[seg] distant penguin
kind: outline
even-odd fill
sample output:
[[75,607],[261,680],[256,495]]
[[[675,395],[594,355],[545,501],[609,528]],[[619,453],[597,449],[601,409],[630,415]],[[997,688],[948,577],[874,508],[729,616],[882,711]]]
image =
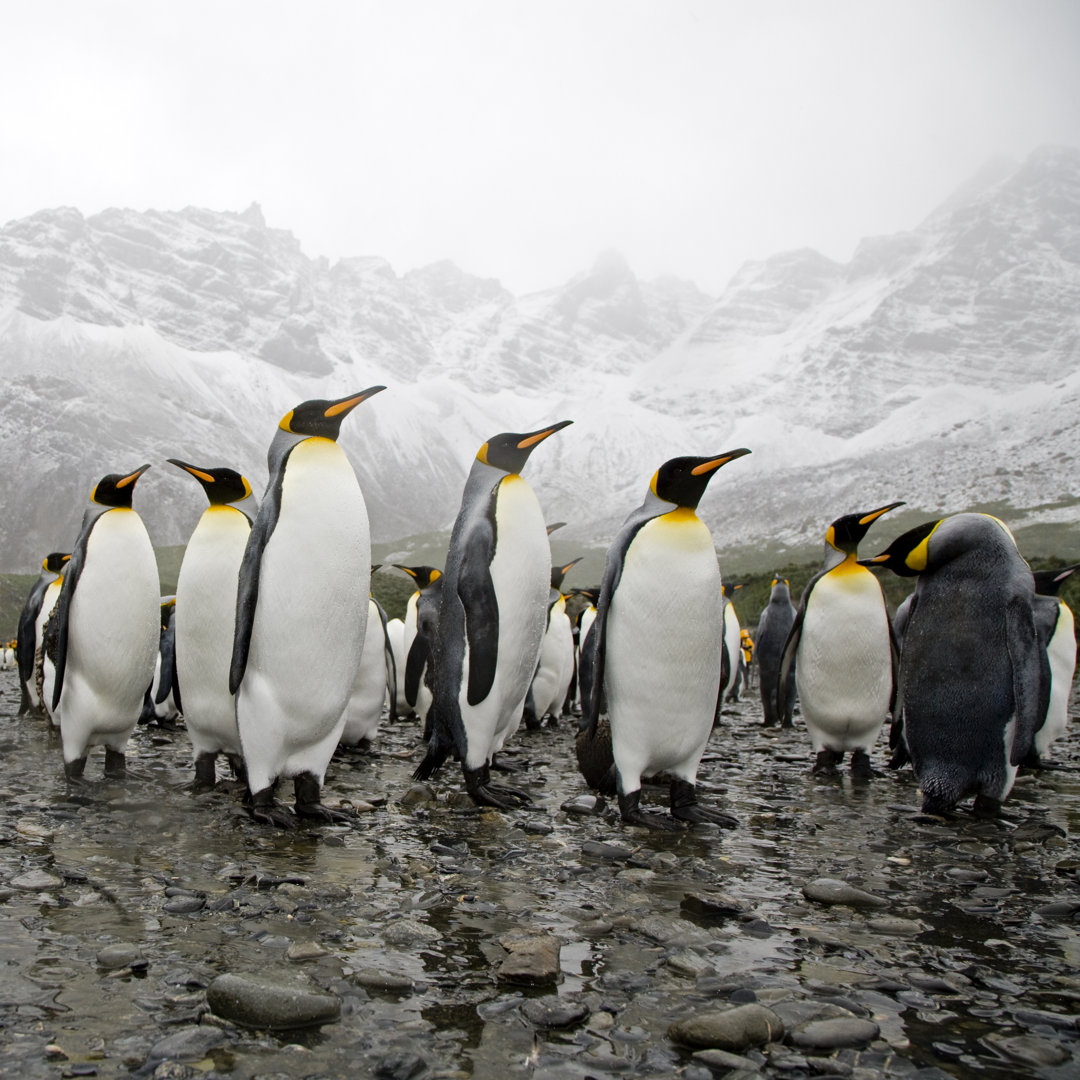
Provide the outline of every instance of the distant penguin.
[[125,774],[125,747],[140,714],[146,689],[152,681],[159,642],[160,590],[157,565],[151,542],[141,518],[132,508],[132,495],[137,481],[150,466],[146,464],[128,475],[108,474],[94,487],[56,604],[56,661],[51,706],[60,723],[65,773],[70,781],[83,776],[88,749],[95,745],[105,745],[105,776],[118,777]]
[[198,481],[209,502],[187,543],[177,582],[177,605],[174,623],[177,681],[181,688],[185,727],[191,741],[195,776],[192,787],[195,792],[211,790],[217,781],[216,764],[218,754],[224,754],[236,777],[243,778],[242,750],[236,721],[235,702],[228,684],[236,619],[237,584],[242,560],[258,508],[249,481],[240,473],[228,467],[199,467],[174,458],[168,461]]
[[1065,733],[1068,716],[1068,705],[1077,657],[1074,617],[1070,607],[1057,596],[1061,585],[1080,568],[1079,564],[1059,569],[1034,572],[1034,578],[1037,595],[1036,619],[1047,655],[1051,675],[1050,698],[1045,720],[1036,730],[1033,750],[1024,763],[1046,767],[1047,763],[1044,758],[1053,742]]
[[14,670],[17,668],[16,651],[16,645],[14,641],[10,641],[3,644],[2,649],[2,659],[0,659],[0,667],[3,670]]
[[[387,618],[385,612],[373,596],[369,596],[364,644],[351,693],[345,711],[345,719],[339,745],[346,748],[367,750],[376,739],[389,687],[396,683],[395,664],[392,649],[387,637]],[[396,711],[396,700],[390,706],[391,712]],[[372,574],[380,568],[377,564],[370,569]]]
[[[20,703],[18,715],[30,713],[40,715],[45,711],[37,689],[35,671],[35,659],[41,647],[41,630],[52,609],[59,592],[59,581],[70,555],[66,553],[52,552],[43,560],[41,573],[28,595],[18,621],[16,650],[20,687]],[[38,620],[44,609],[42,627],[38,627]],[[47,611],[45,600],[47,592],[49,596]]]
[[566,696],[574,670],[573,631],[566,609],[566,598],[561,591],[564,578],[571,568],[579,562],[580,558],[551,569],[546,626],[536,673],[530,685],[523,711],[523,720],[527,728],[534,730],[539,729],[545,715],[551,714],[556,723]]
[[729,692],[727,700],[731,702],[737,702],[741,700],[741,693],[744,688],[749,689],[749,677],[754,650],[754,641],[746,628],[740,628],[739,650],[737,656],[737,672],[732,690]]
[[591,684],[595,643],[590,647],[589,636],[596,619],[596,607],[600,593],[600,584],[586,589],[578,589],[577,594],[585,599],[586,605],[580,612],[577,619],[578,655],[577,673],[578,681],[578,695],[583,713],[591,690]]
[[366,633],[370,575],[370,537],[365,502],[353,468],[336,441],[345,415],[385,387],[377,386],[337,400],[308,400],[283,416],[268,452],[269,481],[248,540],[240,571],[229,687],[236,696],[236,716],[249,790],[251,815],[258,821],[290,827],[293,817],[275,801],[274,790],[279,777],[293,779],[296,812],[301,816],[336,821],[343,815],[322,805],[320,795],[326,769],[339,740]]
[[548,537],[537,497],[520,473],[535,446],[572,422],[564,421],[529,433],[503,433],[485,441],[472,464],[450,540],[440,606],[438,646],[433,654],[433,729],[427,755],[415,773],[415,779],[429,779],[453,751],[462,763],[467,792],[477,804],[505,808],[528,797],[522,792],[490,783],[491,759],[520,720],[525,697],[536,668],[544,633],[551,559]]
[[180,694],[175,671],[175,595],[161,597],[159,646],[154,675],[151,685],[146,694],[142,711],[139,718],[139,724],[156,723],[160,725],[174,725],[181,712]]
[[775,688],[778,712],[789,691],[789,680],[794,675],[802,713],[816,758],[813,772],[831,772],[850,750],[852,774],[865,779],[873,774],[869,755],[892,704],[897,653],[882,587],[872,572],[857,562],[857,547],[875,520],[904,503],[894,502],[874,510],[840,517],[826,531],[824,568],[809,581],[802,595],[796,618],[785,645]]
[[628,516],[608,551],[597,616],[589,637],[596,635],[591,693],[583,719],[585,739],[599,732],[601,697],[606,697],[619,808],[624,823],[669,829],[677,827],[671,819],[641,810],[641,778],[663,772],[671,774],[670,811],[677,820],[735,826],[734,818],[696,803],[697,770],[713,725],[720,682],[723,636],[721,579],[711,534],[695,511],[710,479],[721,466],[750,452],[742,448],[712,457],[678,457],[665,462],[654,475],[642,505]]
[[778,703],[776,689],[784,646],[795,620],[797,612],[790,598],[789,582],[786,578],[774,577],[771,583],[770,602],[762,612],[758,622],[755,646],[758,663],[760,692],[764,715],[764,727],[773,727],[779,723],[782,728],[791,728],[795,689],[793,683],[787,688],[783,700]]
[[718,718],[723,703],[734,689],[739,672],[740,644],[741,627],[733,602],[735,592],[741,585],[722,583],[723,607],[722,621],[723,631],[721,682],[716,712]]
[[404,685],[406,657],[404,646],[404,624],[402,619],[396,617],[387,620],[386,635],[394,658],[394,686],[389,689],[396,708],[392,710],[391,719],[395,720],[402,716],[407,708],[404,703],[405,697],[405,689]]
[[903,576],[918,576],[901,652],[896,706],[902,735],[923,795],[923,812],[945,814],[974,794],[976,814],[994,815],[1012,787],[1018,766],[1028,754],[1049,702],[1049,664],[1034,621],[1035,594],[1033,577],[1006,525],[987,514],[965,513],[925,523],[899,536],[885,551],[862,564],[886,567]]
[[442,571],[435,567],[426,565],[410,566],[394,564],[396,568],[413,578],[418,588],[407,601],[403,635],[405,656],[403,682],[403,700],[424,726],[424,738],[429,738],[431,733],[428,718],[432,697],[430,685],[430,659],[436,640],[443,579]]

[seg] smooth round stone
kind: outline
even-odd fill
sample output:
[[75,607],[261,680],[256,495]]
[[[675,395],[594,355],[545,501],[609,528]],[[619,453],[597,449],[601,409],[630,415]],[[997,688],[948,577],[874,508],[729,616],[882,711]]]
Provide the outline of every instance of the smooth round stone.
[[288,945],[285,951],[285,955],[288,960],[295,962],[302,962],[317,959],[329,955],[329,951],[319,943],[314,941],[294,942]]
[[405,806],[426,804],[435,802],[437,798],[436,792],[430,785],[423,783],[415,783],[404,792],[399,800],[400,804]]
[[214,1014],[245,1027],[278,1030],[316,1026],[336,1021],[340,1018],[341,1002],[337,996],[303,986],[285,979],[276,980],[271,977],[225,974],[214,979],[207,990],[207,1001]]
[[63,884],[62,880],[42,870],[32,870],[11,880],[10,885],[17,889],[31,891],[43,891],[57,888]]
[[925,928],[920,921],[894,916],[878,916],[868,920],[867,924],[870,929],[879,933],[898,936],[915,936],[923,932]]
[[522,1014],[535,1026],[541,1028],[565,1028],[580,1022],[589,1016],[589,1007],[581,1002],[561,999],[556,996],[546,996],[541,998],[527,999],[522,1006]]
[[206,898],[193,895],[180,895],[166,901],[163,905],[163,911],[173,914],[187,914],[201,911],[206,905]]
[[890,903],[887,899],[868,892],[841,880],[829,878],[819,878],[805,885],[802,891],[807,898],[816,902],[828,905],[844,905],[856,907],[885,907]]
[[401,975],[373,968],[366,968],[356,971],[351,977],[353,982],[368,989],[379,990],[397,993],[411,992],[413,985],[413,981],[408,975]]
[[784,1024],[775,1013],[761,1005],[752,1003],[725,1010],[705,1012],[674,1023],[668,1028],[668,1036],[675,1042],[694,1047],[719,1049],[737,1052],[772,1041],[777,1041],[783,1036]]
[[127,944],[116,944],[107,946],[98,952],[96,959],[99,966],[111,970],[123,969],[139,963],[142,959],[142,954],[137,947]]
[[387,924],[381,935],[386,944],[399,945],[410,945],[434,942],[440,940],[442,936],[439,931],[432,927],[413,919],[404,918],[394,920]]
[[790,1036],[792,1043],[802,1048],[827,1050],[863,1046],[877,1038],[880,1033],[878,1025],[872,1021],[856,1018],[837,1018],[813,1021],[793,1031]]

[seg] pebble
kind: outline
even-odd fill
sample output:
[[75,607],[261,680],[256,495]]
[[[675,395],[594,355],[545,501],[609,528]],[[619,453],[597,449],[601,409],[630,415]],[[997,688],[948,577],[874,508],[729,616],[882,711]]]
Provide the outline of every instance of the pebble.
[[561,973],[559,957],[561,942],[553,936],[538,935],[525,937],[504,937],[500,942],[509,953],[497,969],[499,981],[528,985],[548,985],[557,983]]
[[568,1028],[590,1017],[590,1010],[584,1002],[560,998],[555,996],[526,999],[521,1008],[522,1014],[536,1027],[547,1029]]
[[382,1080],[411,1080],[419,1075],[427,1069],[427,1061],[418,1055],[410,1053],[391,1053],[383,1058],[374,1069],[374,1075]]
[[353,973],[350,977],[353,982],[368,989],[379,990],[398,993],[411,992],[413,988],[413,980],[408,976],[373,968],[363,968]]
[[560,808],[563,812],[577,816],[588,816],[602,814],[606,808],[606,802],[602,797],[586,794],[563,803]]
[[679,908],[701,922],[718,923],[740,915],[748,911],[747,905],[742,902],[723,893],[706,894],[702,893],[686,893]]
[[55,834],[52,829],[29,820],[24,819],[17,822],[15,828],[17,833],[30,839],[45,840],[49,840],[53,838]]
[[1070,1054],[1060,1043],[1034,1036],[1007,1036],[992,1032],[983,1041],[994,1049],[998,1050],[1019,1063],[1037,1068],[1050,1067],[1062,1064],[1070,1059]]
[[878,916],[868,920],[867,925],[871,930],[888,935],[903,936],[915,936],[923,932],[926,928],[923,923],[917,920],[903,918],[896,916]]
[[853,1017],[842,1017],[830,1019],[815,1020],[797,1028],[790,1033],[791,1041],[797,1046],[810,1049],[827,1050],[864,1046],[876,1039],[880,1033],[879,1026],[872,1021]]
[[206,905],[206,898],[194,895],[180,895],[167,900],[163,905],[163,911],[173,914],[191,914],[202,910]]
[[290,943],[285,950],[285,957],[290,961],[298,963],[323,957],[329,955],[329,951],[319,943],[315,941],[306,941]]
[[818,878],[804,886],[802,892],[806,898],[825,905],[844,905],[856,907],[881,907],[888,906],[889,900],[871,893],[838,879],[828,878]]
[[737,1069],[757,1071],[757,1064],[749,1058],[727,1051],[715,1048],[712,1048],[693,1052],[693,1059],[715,1070],[730,1070]]
[[727,1010],[705,1012],[674,1023],[668,1029],[669,1038],[678,1043],[694,1047],[713,1048],[736,1052],[781,1039],[784,1032],[784,1023],[775,1012],[759,1004],[744,1004]]
[[213,1026],[193,1026],[182,1028],[154,1044],[151,1049],[147,1058],[148,1063],[164,1061],[199,1061],[206,1057],[210,1050],[222,1045],[228,1040],[225,1032]]
[[45,891],[57,888],[63,884],[62,880],[42,870],[33,870],[11,879],[10,885],[17,889],[31,891]]
[[338,997],[292,981],[265,976],[225,974],[214,979],[207,990],[207,1001],[215,1015],[246,1027],[280,1030],[321,1025],[340,1019],[341,1002]]
[[443,935],[436,929],[417,920],[406,918],[392,920],[386,925],[381,934],[382,939],[388,944],[402,946],[408,946],[439,941]]
[[107,946],[99,951],[96,958],[97,964],[101,967],[111,970],[127,968],[137,964],[143,959],[141,952],[136,946],[125,944],[117,944]]
[[429,785],[425,783],[414,783],[403,793],[399,801],[401,805],[408,806],[422,805],[436,802],[437,798],[435,790]]
[[630,849],[620,846],[603,842],[589,840],[582,845],[582,854],[591,858],[614,861],[627,861],[632,857],[633,853]]

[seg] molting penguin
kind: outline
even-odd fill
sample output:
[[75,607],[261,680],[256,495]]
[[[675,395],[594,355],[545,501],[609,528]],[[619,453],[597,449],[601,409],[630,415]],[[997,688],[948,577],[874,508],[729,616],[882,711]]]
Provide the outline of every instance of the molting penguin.
[[540,728],[544,716],[550,713],[555,723],[566,697],[574,671],[573,629],[566,611],[566,599],[561,590],[563,580],[570,569],[579,562],[580,558],[560,566],[552,566],[551,571],[547,621],[536,672],[531,683],[523,711],[523,719],[527,728],[535,730]]
[[320,794],[325,771],[339,740],[365,636],[370,585],[370,540],[366,507],[354,470],[336,441],[344,416],[384,387],[376,386],[341,399],[305,401],[283,417],[268,452],[269,482],[249,537],[241,566],[229,687],[236,696],[236,717],[250,794],[250,810],[256,820],[288,827],[292,817],[274,801],[274,786],[281,777],[293,779],[297,814],[332,821],[342,816],[321,805]]
[[430,738],[431,732],[428,717],[432,699],[430,684],[430,661],[438,630],[438,618],[441,601],[443,574],[439,569],[429,565],[409,566],[394,564],[396,568],[411,576],[418,586],[407,602],[403,634],[403,645],[405,654],[403,684],[404,701],[424,725],[424,738]]
[[788,696],[790,678],[794,674],[803,716],[816,757],[814,772],[832,771],[847,751],[852,751],[851,772],[864,779],[872,775],[869,754],[893,701],[897,653],[883,591],[876,577],[857,561],[857,546],[875,520],[903,503],[895,502],[869,512],[846,515],[833,522],[826,532],[824,568],[809,581],[802,595],[796,618],[785,645],[775,689],[779,712]]
[[19,618],[17,629],[16,648],[20,687],[20,698],[19,717],[28,713],[40,715],[45,711],[37,688],[35,673],[35,661],[41,646],[41,629],[38,625],[40,615],[42,624],[51,612],[59,593],[59,583],[66,562],[71,556],[67,553],[52,552],[42,561],[42,569],[38,579],[30,590]]
[[1050,698],[1045,720],[1036,732],[1032,752],[1024,763],[1048,767],[1043,759],[1053,741],[1065,734],[1067,723],[1067,709],[1076,663],[1076,645],[1074,616],[1069,606],[1057,596],[1060,587],[1080,566],[1076,565],[1059,569],[1034,572],[1037,601],[1036,618],[1047,655],[1051,675]]
[[721,580],[711,534],[695,511],[709,481],[720,467],[751,452],[742,448],[713,457],[680,457],[669,460],[655,473],[642,505],[629,515],[608,552],[597,615],[590,637],[596,636],[591,692],[583,714],[584,738],[597,737],[602,695],[607,700],[618,801],[624,822],[656,828],[676,828],[674,821],[640,809],[641,778],[664,771],[671,773],[670,807],[673,818],[735,826],[733,817],[696,804],[696,773],[713,725],[720,682],[723,629]]
[[258,508],[248,479],[229,467],[197,467],[176,458],[168,461],[196,479],[210,502],[198,521],[186,547],[177,582],[177,605],[174,623],[177,679],[182,691],[185,725],[192,744],[195,777],[193,791],[210,790],[215,784],[217,755],[224,753],[236,776],[243,778],[242,752],[229,680],[236,615],[237,586],[241,564]]
[[572,422],[564,421],[533,432],[497,434],[480,448],[469,474],[448,550],[439,616],[438,646],[432,655],[433,729],[427,755],[415,773],[415,779],[428,779],[454,751],[462,763],[466,788],[477,804],[506,808],[512,800],[528,799],[523,792],[490,784],[490,759],[520,721],[524,700],[536,668],[544,632],[551,559],[547,532],[536,495],[519,474],[536,445]]
[[126,743],[139,718],[145,692],[153,678],[159,639],[160,585],[152,544],[140,517],[132,508],[132,495],[138,479],[150,466],[146,465],[127,475],[110,474],[99,481],[93,490],[56,604],[56,659],[51,708],[61,727],[65,775],[73,781],[82,777],[89,747],[105,745],[105,776],[115,777],[124,775]]
[[[388,691],[391,695],[390,710],[391,716],[396,710],[396,672],[392,647],[387,636],[387,616],[381,605],[369,594],[367,612],[367,622],[363,648],[350,697],[346,707],[344,724],[339,743],[344,748],[367,751],[376,737]],[[377,564],[370,569],[373,574],[381,567]]]
[[795,691],[794,684],[789,685],[782,701],[778,702],[776,688],[784,647],[796,617],[797,612],[790,598],[789,581],[775,576],[771,583],[770,602],[762,612],[758,623],[756,641],[761,699],[764,713],[764,726],[773,727],[779,722],[783,728],[791,728]]
[[962,799],[974,794],[976,814],[994,814],[1010,791],[1019,765],[1028,753],[1049,701],[1049,664],[1039,638],[1034,615],[1035,595],[1033,577],[1006,525],[987,514],[965,513],[926,523],[901,535],[882,553],[862,564],[884,566],[903,576],[919,575],[901,650],[896,707],[903,738],[923,794],[923,812],[939,814],[951,811]]

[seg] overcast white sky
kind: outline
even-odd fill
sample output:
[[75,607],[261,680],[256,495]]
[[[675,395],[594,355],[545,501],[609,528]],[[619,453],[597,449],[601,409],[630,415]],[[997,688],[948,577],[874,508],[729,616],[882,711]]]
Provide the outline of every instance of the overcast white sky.
[[519,293],[560,284],[610,246],[621,250],[641,277],[676,273],[717,294],[742,261],[805,245],[846,260],[859,237],[912,227],[988,158],[1001,153],[1020,157],[1047,141],[1080,146],[1080,3],[1075,0],[654,0],[376,0],[305,1],[7,0],[0,43],[0,222],[63,204],[89,215],[108,207],[240,210],[258,200],[270,225],[294,232],[308,256],[383,255],[401,272],[446,257]]

